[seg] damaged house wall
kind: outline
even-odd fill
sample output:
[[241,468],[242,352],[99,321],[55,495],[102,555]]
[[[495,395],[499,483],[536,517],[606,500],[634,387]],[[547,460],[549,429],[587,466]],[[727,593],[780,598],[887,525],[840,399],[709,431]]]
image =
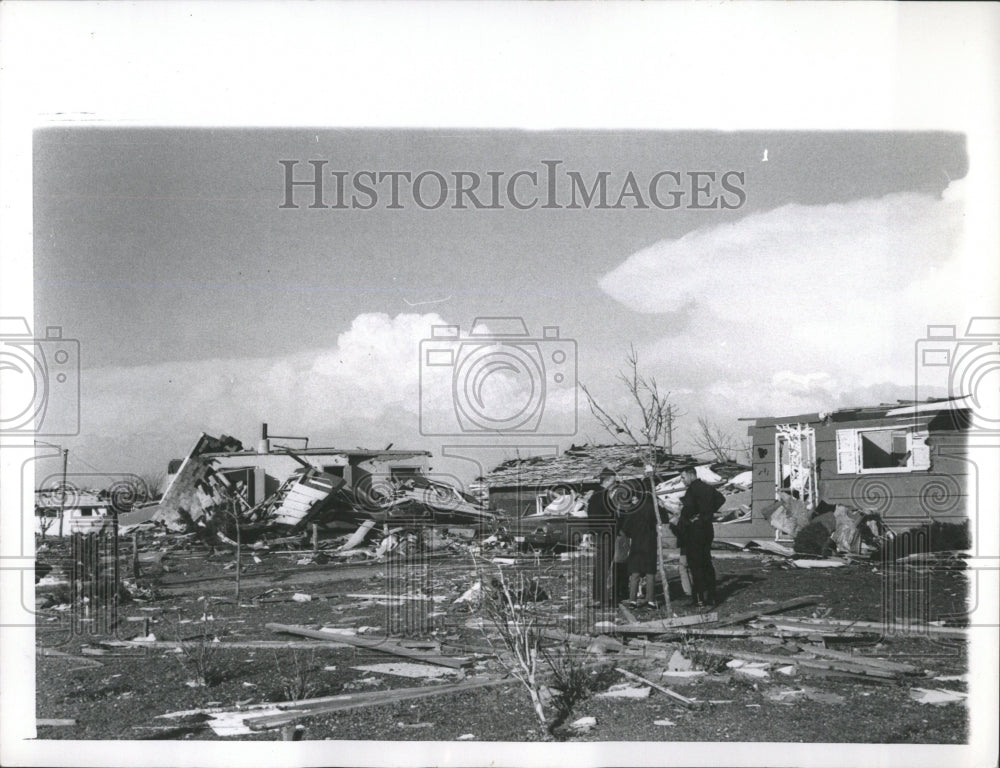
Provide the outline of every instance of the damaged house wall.
[[269,452],[247,451],[236,453],[210,454],[206,457],[232,480],[241,473],[252,479],[247,500],[254,506],[274,494],[281,484],[305,463],[317,470],[340,477],[353,489],[370,482],[376,483],[390,479],[401,471],[409,471],[427,475],[429,454],[425,451],[370,451],[361,449],[351,450],[332,448],[312,448],[294,451],[301,462],[287,453],[275,451]]
[[838,410],[828,414],[806,414],[784,417],[757,418],[747,431],[753,442],[752,520],[744,532],[748,538],[772,538],[775,532],[762,513],[774,504],[782,490],[791,492],[789,467],[784,465],[778,477],[778,436],[785,425],[801,425],[813,428],[817,491],[814,503],[840,504],[879,515],[890,528],[902,530],[931,521],[962,522],[967,514],[969,488],[975,484],[974,468],[967,459],[968,411],[954,406],[953,401],[942,401],[938,409],[925,404],[896,404]]
[[271,497],[292,475],[306,466],[344,480],[348,487],[357,487],[358,483],[379,485],[392,479],[395,472],[427,474],[430,452],[409,450],[384,451],[360,449],[314,448],[295,450],[294,454],[280,449],[244,450],[240,442],[228,437],[217,439],[202,433],[191,452],[180,462],[172,461],[170,468],[176,467],[176,472],[168,476],[166,491],[156,507],[154,518],[173,531],[186,531],[195,522],[209,515],[226,502],[225,494],[212,479],[213,474],[223,475],[233,488],[243,483],[243,490],[250,505],[254,506]]

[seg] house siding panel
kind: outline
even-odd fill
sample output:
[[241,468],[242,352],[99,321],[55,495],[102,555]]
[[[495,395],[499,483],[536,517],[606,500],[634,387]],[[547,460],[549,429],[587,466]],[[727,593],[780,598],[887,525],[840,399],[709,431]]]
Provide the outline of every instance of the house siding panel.
[[[838,503],[879,512],[891,528],[900,529],[914,526],[931,519],[950,522],[960,520],[968,514],[969,494],[975,492],[977,480],[974,465],[967,460],[966,433],[938,416],[925,414],[917,417],[874,418],[815,423],[817,468],[820,499],[832,504]],[[919,431],[929,431],[931,469],[906,472],[864,473],[837,473],[837,430],[881,428],[914,428]],[[768,419],[767,423],[752,426],[747,430],[753,442],[752,459],[754,483],[752,493],[753,508],[755,513],[775,499],[775,423],[795,423],[800,420],[793,417],[786,420]],[[754,514],[751,526],[756,530],[758,517]],[[773,529],[761,519],[772,536]]]

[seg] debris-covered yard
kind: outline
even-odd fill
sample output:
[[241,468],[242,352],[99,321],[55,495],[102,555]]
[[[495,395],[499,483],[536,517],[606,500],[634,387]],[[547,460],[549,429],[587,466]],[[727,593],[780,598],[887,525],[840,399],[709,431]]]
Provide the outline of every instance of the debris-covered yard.
[[144,524],[120,540],[117,557],[122,586],[113,618],[103,594],[74,602],[65,565],[72,562],[69,539],[46,540],[37,558],[51,567],[37,583],[37,713],[40,739],[154,739],[593,740],[836,742],[961,744],[968,741],[966,638],[957,624],[966,611],[967,579],[960,557],[939,553],[890,563],[858,557],[805,560],[761,550],[716,550],[721,605],[709,613],[686,607],[668,550],[671,608],[633,609],[600,616],[588,598],[591,551],[523,552],[511,540],[468,527],[428,526],[405,547],[380,547],[381,538],[345,557],[351,531],[317,540],[309,534],[264,537],[242,545],[238,600],[235,546]]

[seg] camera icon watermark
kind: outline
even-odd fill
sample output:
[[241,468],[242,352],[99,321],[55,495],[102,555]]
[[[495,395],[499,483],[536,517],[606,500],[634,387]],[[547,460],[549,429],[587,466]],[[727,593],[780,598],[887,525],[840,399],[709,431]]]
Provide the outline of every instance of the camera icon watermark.
[[62,338],[62,327],[48,326],[44,338],[36,338],[32,335],[27,320],[22,317],[0,317],[0,391],[4,392],[0,404],[0,434],[29,434],[37,436],[69,436],[80,432],[80,341]]
[[947,397],[954,400],[952,410],[955,418],[964,420],[970,430],[977,435],[1000,435],[1000,411],[997,400],[1000,389],[1000,317],[981,316],[971,318],[963,336],[958,335],[956,325],[928,325],[926,338],[916,341],[915,358],[915,400],[922,403],[933,393],[947,392]]
[[576,434],[577,428],[577,349],[575,340],[561,338],[558,326],[545,326],[539,338],[531,337],[521,317],[486,317],[476,319],[469,334],[463,338],[458,325],[432,326],[430,338],[420,341],[420,432],[426,436],[456,436],[485,433],[548,436]]

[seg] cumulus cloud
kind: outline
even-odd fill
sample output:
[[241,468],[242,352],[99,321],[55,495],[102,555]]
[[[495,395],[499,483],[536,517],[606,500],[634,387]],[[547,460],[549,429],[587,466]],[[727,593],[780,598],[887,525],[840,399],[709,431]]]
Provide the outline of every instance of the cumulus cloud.
[[123,441],[134,434],[169,436],[186,435],[182,443],[192,442],[200,431],[227,432],[249,440],[266,420],[277,433],[315,435],[318,431],[351,440],[351,447],[364,437],[346,433],[346,426],[361,423],[380,426],[378,439],[402,433],[417,434],[419,345],[433,326],[446,323],[438,314],[401,314],[394,317],[379,313],[358,315],[331,347],[273,357],[170,362],[136,367],[110,367],[84,370],[82,377],[82,433],[90,442],[115,439]]
[[961,183],[954,183],[941,198],[910,192],[817,207],[793,204],[754,214],[731,223],[699,229],[675,239],[664,240],[634,254],[599,280],[601,289],[627,307],[639,313],[681,313],[682,323],[670,334],[645,350],[650,360],[669,363],[678,386],[704,391],[713,382],[769,387],[777,393],[796,390],[811,394],[890,381],[899,384],[912,381],[914,344],[929,323],[954,322],[961,317],[971,286],[962,284],[961,270],[963,199]]
[[[181,456],[201,431],[232,434],[249,443],[259,432],[260,422],[267,422],[274,433],[310,436],[314,444],[382,446],[393,440],[398,446],[433,448],[433,441],[421,433],[421,418],[431,432],[456,431],[454,364],[429,370],[422,362],[421,352],[429,346],[454,353],[469,336],[463,334],[457,342],[430,340],[433,327],[450,324],[438,314],[398,314],[370,313],[357,316],[331,347],[269,358],[184,361],[134,367],[112,367],[84,370],[82,378],[82,438],[89,454],[103,456],[111,466],[134,466],[136,455]],[[539,358],[538,354],[504,355],[502,349],[487,345],[477,355],[482,362],[527,360],[528,367],[483,365],[469,370],[480,373],[474,393],[484,399],[470,404],[486,415],[510,416],[530,402],[539,382],[529,364]],[[575,415],[573,393],[565,387],[547,392],[545,417]]]

